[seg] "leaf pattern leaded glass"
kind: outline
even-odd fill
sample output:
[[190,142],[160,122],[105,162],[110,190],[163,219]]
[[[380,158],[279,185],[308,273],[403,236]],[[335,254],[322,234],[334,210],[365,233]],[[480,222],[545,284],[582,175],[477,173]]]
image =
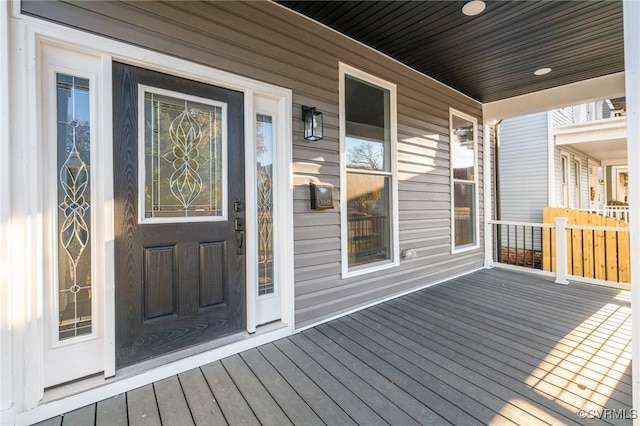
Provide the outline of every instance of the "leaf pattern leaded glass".
[[57,98],[57,161],[59,173],[58,193],[58,287],[59,327],[59,340],[92,333],[92,308],[91,304],[92,290],[90,233],[91,219],[88,213],[91,201],[90,184],[90,99],[89,80],[68,75],[56,74]]
[[258,295],[265,295],[274,293],[273,252],[273,194],[272,190],[273,182],[273,139],[272,134],[273,128],[272,117],[266,115],[258,114],[256,118],[257,162],[257,193],[258,227]]
[[222,107],[145,91],[145,159],[144,218],[170,218],[223,215],[222,132]]

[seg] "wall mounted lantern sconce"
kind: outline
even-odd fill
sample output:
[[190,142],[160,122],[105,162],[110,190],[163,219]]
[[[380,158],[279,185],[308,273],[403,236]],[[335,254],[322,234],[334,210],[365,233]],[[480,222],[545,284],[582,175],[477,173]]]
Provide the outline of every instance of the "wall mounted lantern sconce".
[[302,119],[304,123],[304,139],[312,141],[315,141],[323,139],[323,116],[321,112],[317,111],[315,107],[309,107],[302,105]]

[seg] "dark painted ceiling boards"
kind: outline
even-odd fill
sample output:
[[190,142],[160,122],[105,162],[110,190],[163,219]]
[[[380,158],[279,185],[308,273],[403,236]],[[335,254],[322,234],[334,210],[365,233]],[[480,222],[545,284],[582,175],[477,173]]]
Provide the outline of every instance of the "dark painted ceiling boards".
[[[476,17],[465,16],[461,10],[466,1],[277,1],[282,5],[297,11],[377,50],[482,102],[489,102],[623,71],[624,63],[622,1],[486,1],[486,10]],[[546,76],[534,76],[533,71],[543,67],[549,67],[554,70]]]

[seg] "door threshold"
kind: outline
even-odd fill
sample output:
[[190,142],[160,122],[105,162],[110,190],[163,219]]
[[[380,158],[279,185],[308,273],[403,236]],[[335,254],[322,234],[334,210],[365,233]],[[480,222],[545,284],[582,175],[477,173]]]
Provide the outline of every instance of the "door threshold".
[[280,321],[276,321],[258,327],[255,333],[239,332],[208,342],[147,360],[139,363],[116,370],[115,377],[105,378],[99,374],[76,380],[68,383],[45,389],[43,397],[39,404],[46,404],[104,386],[123,381],[166,365],[194,356],[240,342],[247,341],[266,334],[284,329],[288,326]]

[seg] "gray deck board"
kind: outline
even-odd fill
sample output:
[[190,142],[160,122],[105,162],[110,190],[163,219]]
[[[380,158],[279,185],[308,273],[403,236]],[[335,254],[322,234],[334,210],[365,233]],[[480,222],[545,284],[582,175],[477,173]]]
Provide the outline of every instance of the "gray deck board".
[[[566,379],[573,378],[581,378],[588,381],[589,377],[585,373],[583,364],[568,362],[559,367],[550,361],[561,361],[562,357],[549,355],[538,347],[520,346],[514,345],[513,341],[496,335],[492,336],[486,332],[463,323],[457,322],[458,314],[455,319],[437,315],[434,309],[424,303],[411,305],[409,300],[402,300],[390,311],[386,311],[382,315],[386,317],[403,317],[403,311],[412,309],[425,320],[420,322],[423,327],[438,321],[442,321],[455,325],[455,332],[441,327],[444,343],[450,342],[464,344],[466,348],[472,349],[480,354],[486,353],[492,357],[497,357],[500,367],[507,366],[516,366],[526,373],[531,373],[532,369],[537,367],[546,374],[552,373]],[[630,393],[630,384],[609,377],[604,375],[598,383],[602,386],[621,387]],[[595,370],[597,365],[590,365],[590,370]],[[478,336],[482,336],[482,340],[476,341]],[[607,369],[598,371],[604,373]],[[381,307],[382,311],[387,308]]]
[[355,394],[368,406],[387,422],[391,424],[400,424],[407,425],[416,424],[416,419],[414,419],[386,398],[384,394],[370,385],[364,380],[343,365],[323,349],[324,348],[302,334],[291,337],[291,341],[304,351],[324,368],[335,378],[348,389]]
[[120,394],[99,402],[98,401],[96,409],[96,426],[125,426],[128,424],[126,404],[126,394]]
[[194,422],[182,389],[180,382],[177,376],[172,376],[154,383],[154,387],[162,424],[167,425],[185,426],[194,425]]
[[214,425],[223,425],[227,424],[218,404],[213,395],[200,369],[192,369],[178,375],[184,392],[187,403],[193,417],[195,424],[199,426]]
[[[625,410],[631,414],[631,336],[629,295],[614,289],[576,284],[561,287],[545,277],[502,270],[482,270],[357,312],[285,338],[45,421],[42,426],[78,424],[153,425],[260,425],[374,425],[381,424],[476,425],[580,425],[586,422],[578,416],[579,410]],[[630,419],[615,418],[626,413],[619,411],[609,418],[587,420],[589,425],[631,425]]]
[[88,424],[92,424],[95,422],[96,404],[92,404],[67,413],[63,416],[62,425],[73,426],[83,426]]
[[[491,424],[498,416],[500,424],[518,424],[499,414],[500,408],[504,405],[489,393],[484,391],[472,382],[463,380],[459,376],[443,374],[441,367],[429,360],[421,359],[406,349],[396,344],[385,336],[368,327],[364,327],[352,318],[345,318],[338,321],[334,327],[353,340],[359,343],[383,359],[387,360],[394,365],[398,366],[410,376],[422,383],[429,383],[429,387],[437,390],[438,394],[445,396],[449,401],[453,401],[466,412],[467,416],[477,420],[484,424]],[[497,408],[496,412],[490,408]],[[476,394],[480,399],[475,399]]]
[[[570,424],[579,424],[573,412],[568,412],[557,405],[550,397],[533,391],[523,383],[531,370],[535,369],[534,365],[527,364],[487,347],[483,347],[462,336],[457,341],[455,336],[429,330],[433,323],[414,323],[402,318],[390,318],[381,310],[377,313],[382,319],[387,320],[385,324],[398,334],[411,337],[426,346],[437,347],[440,354],[465,366],[482,375],[486,379],[482,382],[491,385],[496,384],[508,389],[507,395],[516,393],[522,396],[522,401],[531,401],[523,405],[517,400],[513,403],[528,408],[531,402],[539,406],[541,412],[551,411],[553,415],[561,416],[563,422]],[[559,392],[565,388],[557,388]]]
[[[495,315],[483,314],[457,304],[448,305],[440,299],[436,302],[417,295],[398,302],[408,304],[412,302],[416,305],[425,305],[432,312],[448,316],[459,326],[471,330],[508,347],[516,348],[526,353],[532,352],[538,357],[553,351],[552,357],[565,357],[573,363],[582,366],[587,360],[591,369],[611,369],[620,373],[624,373],[624,366],[612,364],[613,359],[621,356],[630,359],[629,355],[621,354],[614,355],[608,354],[606,348],[594,355],[593,347],[583,340],[564,339],[564,335],[552,337],[533,326],[528,330]],[[565,332],[574,332],[571,327]],[[627,347],[631,337],[627,337]],[[457,313],[452,316],[452,310]]]
[[316,329],[305,330],[305,335],[310,339],[318,344],[346,367],[348,368],[375,389],[379,390],[383,395],[405,412],[420,424],[434,424],[444,420],[434,412],[421,401],[415,398],[393,382],[375,370],[322,333]]
[[283,339],[274,343],[281,350],[302,370],[326,393],[358,424],[377,425],[387,423],[379,416],[356,395],[347,388],[331,375],[320,365],[312,358],[288,339]]
[[221,360],[223,365],[251,408],[254,413],[262,425],[288,425],[292,424],[284,412],[246,364],[238,354]]
[[[402,319],[385,317],[384,312],[377,312],[377,315],[371,316],[364,312],[363,316],[369,320],[373,317],[377,321],[385,321],[384,325],[389,328],[389,333],[393,333],[402,339],[412,339],[421,345],[420,352],[423,356],[430,356],[429,347],[437,348],[437,354],[432,359],[444,358],[452,362],[454,369],[453,373],[475,378],[477,383],[483,383],[481,388],[500,397],[505,401],[533,415],[529,403],[524,403],[518,398],[513,398],[514,394],[522,394],[522,400],[532,401],[542,408],[536,411],[535,416],[539,421],[554,422],[560,419],[567,424],[579,424],[573,413],[561,412],[551,400],[531,391],[523,386],[521,380],[513,379],[512,375],[526,376],[524,372],[508,367],[509,358],[504,356],[500,362],[472,350],[466,351],[459,345],[447,346],[447,339],[441,339],[437,334],[424,330],[421,326]],[[532,418],[527,423],[535,423]]]
[[464,410],[459,407],[456,402],[447,399],[446,395],[438,393],[438,389],[433,387],[434,382],[421,382],[404,371],[401,366],[376,355],[350,337],[346,334],[341,334],[334,326],[339,326],[332,322],[332,326],[326,325],[319,326],[317,329],[350,352],[390,381],[404,390],[415,399],[422,402],[428,408],[438,415],[429,424],[454,424],[481,425],[480,421],[469,417]]
[[231,425],[260,425],[258,420],[248,404],[236,386],[220,361],[217,361],[203,366],[202,365],[201,369],[216,399],[227,422]]
[[306,402],[316,415],[320,417],[323,422],[330,425],[354,425],[355,423],[341,407],[326,393],[316,384],[312,381],[306,373],[295,365],[281,350],[272,343],[259,347],[258,350],[269,362],[287,382]]
[[133,390],[127,393],[127,404],[129,424],[133,426],[156,426],[161,424],[160,417],[154,391],[153,385],[147,385]]
[[324,424],[320,417],[311,409],[306,401],[297,393],[268,361],[257,349],[251,349],[241,354],[243,360],[253,372],[258,380],[262,383],[293,424],[304,424],[308,426],[319,426]]
[[62,416],[55,416],[57,417],[50,418],[40,422],[34,424],[33,426],[60,426],[62,423]]

